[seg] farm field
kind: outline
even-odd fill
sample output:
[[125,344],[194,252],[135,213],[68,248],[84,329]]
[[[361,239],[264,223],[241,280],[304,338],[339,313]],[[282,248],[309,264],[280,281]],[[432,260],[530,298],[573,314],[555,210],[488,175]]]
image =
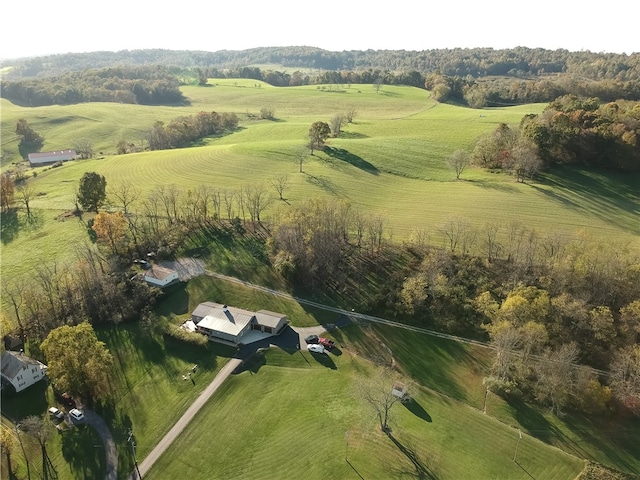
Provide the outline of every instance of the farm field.
[[[426,231],[432,244],[443,242],[437,228],[451,215],[463,216],[479,228],[492,220],[504,226],[515,220],[543,234],[551,230],[570,236],[579,234],[601,242],[613,238],[633,249],[637,249],[640,226],[636,220],[640,205],[637,189],[638,175],[621,175],[566,168],[544,172],[533,184],[517,184],[512,177],[473,169],[466,170],[459,182],[445,164],[445,158],[458,148],[471,149],[478,135],[493,130],[501,123],[517,124],[524,114],[541,112],[544,104],[477,110],[433,102],[425,90],[387,85],[377,95],[370,85],[352,86],[336,92],[314,86],[279,88],[255,81],[210,79],[212,87],[182,87],[191,104],[177,107],[157,107],[104,103],[28,108],[16,106],[2,99],[4,170],[17,158],[17,139],[11,134],[18,118],[24,118],[46,138],[44,149],[67,148],[79,135],[92,138],[98,159],[70,162],[59,168],[35,168],[36,177],[29,180],[37,194],[32,203],[38,222],[22,229],[23,222],[3,222],[3,270],[14,276],[24,267],[55,260],[73,260],[72,249],[47,246],[47,238],[62,239],[65,245],[86,243],[87,235],[77,222],[53,220],[73,207],[74,192],[84,171],[97,171],[106,177],[108,185],[132,181],[145,197],[159,185],[175,185],[185,192],[205,183],[217,190],[236,190],[249,185],[268,185],[276,177],[287,174],[290,184],[284,193],[287,202],[273,200],[262,217],[267,220],[311,197],[341,198],[366,214],[383,217],[393,242],[407,241],[417,229]],[[201,111],[235,112],[241,119],[239,130],[231,134],[206,140],[198,147],[114,156],[115,143],[123,137],[137,143],[156,120],[165,121]],[[311,122],[325,120],[350,108],[357,112],[353,123],[346,126],[341,137],[329,140],[329,149],[305,157],[301,174],[297,161]],[[255,119],[262,106],[272,106],[276,121]]]
[[412,391],[414,402],[406,406],[398,404],[392,408],[392,440],[381,433],[374,413],[352,386],[363,377],[376,374],[376,369],[351,352],[344,350],[340,355],[318,358],[307,352],[269,350],[248,365],[249,370],[230,378],[147,475],[150,480],[186,475],[192,478],[299,478],[404,478],[409,475],[424,478],[523,478],[572,479],[583,469],[583,461],[528,436],[522,440],[518,454],[518,463],[513,462],[517,431],[455,400],[416,386]]

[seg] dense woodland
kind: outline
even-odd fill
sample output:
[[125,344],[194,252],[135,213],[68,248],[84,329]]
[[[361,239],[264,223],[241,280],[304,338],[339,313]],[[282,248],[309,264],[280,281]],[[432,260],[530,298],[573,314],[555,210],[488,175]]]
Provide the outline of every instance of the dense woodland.
[[[111,101],[148,104],[173,104],[185,101],[177,89],[178,82],[201,82],[208,77],[250,78],[264,81],[275,86],[290,86],[314,84],[402,84],[433,90],[438,101],[457,101],[476,107],[552,101],[559,96],[570,94],[597,98],[605,102],[623,99],[640,101],[640,53],[631,55],[520,48],[504,50],[482,49],[463,49],[416,51],[363,51],[333,52],[307,47],[263,48],[239,51],[198,52],[192,51],[146,50],[59,55],[12,61],[3,83],[3,96],[17,103],[28,105],[64,104],[91,101]],[[253,65],[282,64],[288,71],[265,70]]]

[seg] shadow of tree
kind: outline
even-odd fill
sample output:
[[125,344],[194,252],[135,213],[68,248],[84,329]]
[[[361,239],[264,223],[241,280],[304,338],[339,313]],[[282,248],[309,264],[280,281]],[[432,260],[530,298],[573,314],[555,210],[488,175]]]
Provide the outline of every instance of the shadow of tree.
[[358,156],[344,149],[331,147],[326,146],[324,151],[327,155],[338,160],[343,161],[352,165],[357,168],[374,175],[379,175],[379,170],[375,166]]
[[0,215],[0,236],[2,244],[7,244],[12,242],[18,234],[19,230],[19,224],[17,210],[15,209],[11,209],[6,212],[2,212]]
[[404,445],[397,439],[393,436],[391,432],[387,432],[387,435],[398,448],[410,461],[414,467],[414,471],[410,472],[401,472],[404,473],[409,474],[421,480],[436,480],[438,477],[423,461],[414,447]]
[[72,428],[62,433],[62,455],[74,473],[76,478],[104,478],[106,473],[106,469],[104,452],[101,440],[95,431],[89,427],[84,425],[78,427]]

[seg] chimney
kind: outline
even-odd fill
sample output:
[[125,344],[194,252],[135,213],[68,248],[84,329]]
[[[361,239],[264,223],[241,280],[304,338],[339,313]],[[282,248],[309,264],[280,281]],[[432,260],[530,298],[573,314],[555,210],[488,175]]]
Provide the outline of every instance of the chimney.
[[223,306],[222,310],[230,322],[235,323],[233,317],[233,316],[229,310],[228,309],[227,305],[223,305]]

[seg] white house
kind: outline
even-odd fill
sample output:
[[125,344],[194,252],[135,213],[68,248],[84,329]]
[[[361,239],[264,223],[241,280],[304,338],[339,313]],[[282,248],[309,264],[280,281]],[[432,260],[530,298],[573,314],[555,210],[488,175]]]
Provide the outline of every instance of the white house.
[[16,392],[20,392],[45,377],[47,367],[42,363],[27,356],[20,352],[5,351],[0,359],[2,383],[8,382],[15,388]]
[[209,340],[236,345],[251,343],[281,333],[288,323],[287,317],[283,314],[262,310],[255,312],[211,302],[203,302],[193,311],[191,320],[195,325],[197,331],[208,336]]
[[60,161],[66,161],[74,159],[78,156],[77,155],[76,150],[71,149],[64,150],[32,153],[28,154],[28,159],[32,167],[36,166],[40,166],[49,164],[53,164]]
[[153,265],[144,273],[144,280],[150,285],[162,288],[179,281],[178,271],[157,265]]

